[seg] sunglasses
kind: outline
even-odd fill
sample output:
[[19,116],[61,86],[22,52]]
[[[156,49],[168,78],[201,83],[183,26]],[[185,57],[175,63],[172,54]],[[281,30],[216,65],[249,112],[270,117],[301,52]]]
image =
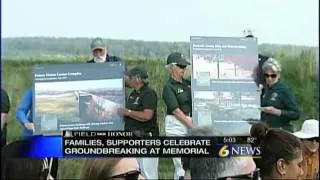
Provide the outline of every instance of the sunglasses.
[[184,69],[188,66],[184,65],[181,65],[177,64],[175,65],[182,69]]
[[229,178],[234,179],[247,179],[254,180],[258,180],[262,179],[260,177],[260,169],[258,168],[256,169],[252,172],[248,174],[238,175],[225,177],[219,178],[216,179],[219,180],[224,180]]
[[315,137],[317,138],[313,138],[305,139],[306,140],[311,141],[315,143],[319,143],[319,138]]
[[275,74],[269,74],[266,73],[263,75],[267,78],[271,77],[272,78],[276,78],[278,76]]
[[141,172],[137,170],[132,170],[134,171],[130,171],[122,174],[116,175],[111,177],[111,179],[114,178],[122,178],[126,180],[137,180],[139,176],[141,173]]

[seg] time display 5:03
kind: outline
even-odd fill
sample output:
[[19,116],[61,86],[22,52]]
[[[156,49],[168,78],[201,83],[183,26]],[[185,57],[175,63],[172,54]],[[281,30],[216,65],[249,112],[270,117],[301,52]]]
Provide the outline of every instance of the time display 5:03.
[[223,137],[223,143],[236,143],[237,142],[236,137]]

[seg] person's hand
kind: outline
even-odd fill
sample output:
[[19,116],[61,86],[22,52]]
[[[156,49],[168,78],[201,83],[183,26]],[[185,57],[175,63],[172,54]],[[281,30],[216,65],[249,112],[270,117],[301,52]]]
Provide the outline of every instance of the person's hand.
[[129,110],[125,108],[119,108],[119,114],[123,116],[129,116],[130,110]]
[[24,125],[26,129],[28,129],[30,131],[34,132],[35,131],[34,124],[32,123],[25,123]]
[[195,126],[192,121],[192,118],[188,116],[187,117],[187,121],[188,119],[187,126],[190,130],[191,129],[195,127]]
[[272,115],[280,116],[281,114],[281,110],[276,108],[272,106],[267,106],[269,107],[264,107],[263,110],[265,113],[274,114]]

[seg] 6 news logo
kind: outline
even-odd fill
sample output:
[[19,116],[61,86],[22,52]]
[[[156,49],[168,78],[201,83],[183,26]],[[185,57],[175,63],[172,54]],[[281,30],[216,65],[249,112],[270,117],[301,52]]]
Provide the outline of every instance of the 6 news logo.
[[258,146],[254,146],[247,144],[224,144],[220,145],[217,145],[216,148],[216,153],[217,157],[225,158],[232,157],[252,157],[257,158],[261,157],[261,148]]

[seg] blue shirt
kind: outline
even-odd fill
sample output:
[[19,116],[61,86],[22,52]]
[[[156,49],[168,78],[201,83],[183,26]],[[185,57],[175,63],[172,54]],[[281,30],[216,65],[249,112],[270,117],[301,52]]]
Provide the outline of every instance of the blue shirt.
[[27,123],[32,123],[33,121],[33,92],[32,88],[29,88],[24,94],[23,98],[20,104],[17,109],[16,116],[17,114],[17,118],[22,125],[24,129],[23,132],[23,136],[32,136],[33,134],[33,132],[25,128],[24,124]]

